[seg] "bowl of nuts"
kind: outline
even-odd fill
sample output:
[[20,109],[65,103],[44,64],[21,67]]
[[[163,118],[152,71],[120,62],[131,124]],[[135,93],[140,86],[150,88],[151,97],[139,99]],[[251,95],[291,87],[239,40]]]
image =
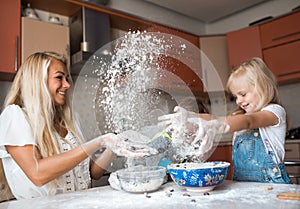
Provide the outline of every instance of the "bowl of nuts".
[[218,185],[220,185],[227,176],[230,166],[230,162],[189,162],[191,163],[186,163],[172,164],[168,165],[168,171],[172,179],[176,184],[185,189],[189,191],[207,192],[212,190]]

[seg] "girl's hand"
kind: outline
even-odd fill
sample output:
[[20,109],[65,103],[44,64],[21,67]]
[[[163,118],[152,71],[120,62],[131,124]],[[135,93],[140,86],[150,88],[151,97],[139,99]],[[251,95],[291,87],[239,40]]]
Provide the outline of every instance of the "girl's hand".
[[171,132],[172,138],[172,142],[175,146],[179,146],[183,143],[189,143],[194,136],[195,132],[195,128],[194,128],[193,124],[189,123],[189,118],[197,117],[196,113],[188,111],[181,107],[177,106],[173,109],[175,113],[161,116],[157,119],[160,121],[159,126],[165,127],[165,131],[167,132]]
[[196,113],[188,111],[185,109],[179,106],[177,106],[174,108],[174,112],[173,114],[169,114],[161,116],[157,119],[162,122],[159,123],[159,125],[165,126],[171,128],[178,123],[185,124],[188,122],[188,118],[195,117],[196,117]]
[[228,132],[230,127],[228,123],[224,120],[220,119],[209,120],[209,121],[203,119],[199,117],[195,118],[190,118],[188,119],[189,123],[193,124],[197,131],[196,131],[194,140],[190,143],[197,145],[195,144],[200,144],[199,149],[202,152],[207,149],[211,149],[214,139],[217,134],[221,134],[226,133]]

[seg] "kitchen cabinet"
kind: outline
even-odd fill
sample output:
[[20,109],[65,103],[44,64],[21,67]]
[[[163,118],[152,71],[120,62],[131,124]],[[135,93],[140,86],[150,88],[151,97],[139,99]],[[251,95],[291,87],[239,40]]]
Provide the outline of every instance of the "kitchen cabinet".
[[9,81],[13,80],[13,78],[19,66],[20,54],[19,47],[20,49],[20,23],[21,1],[19,0],[1,0],[0,15],[0,23],[1,27],[0,40],[0,80],[5,80]]
[[22,62],[30,55],[36,52],[49,51],[54,51],[65,55],[69,59],[69,27],[52,23],[42,21],[34,19],[22,17],[22,39],[21,52]]
[[290,83],[296,81],[300,81],[300,62],[299,58],[300,50],[300,39],[297,41],[288,43],[270,48],[263,50],[263,54],[264,60],[267,65],[272,71],[276,77],[277,80],[279,84]]
[[300,11],[297,12],[285,15],[262,24],[259,26],[260,28],[261,43],[262,49],[266,49],[275,46],[280,45],[298,40],[300,39],[300,23],[299,25],[300,17]]
[[222,161],[229,162],[230,164],[230,169],[228,175],[226,179],[230,180],[231,179],[232,179],[233,174],[233,170],[232,153],[232,146],[230,145],[220,145],[216,147],[216,148],[210,157],[207,161]]
[[300,81],[300,61],[297,56],[300,52],[300,11],[295,11],[260,24],[235,31],[227,33],[228,49],[230,68],[233,68],[239,65],[240,63],[253,57],[258,57],[262,58],[270,69],[274,74],[279,84],[291,83]]
[[159,66],[161,71],[160,74],[158,86],[163,89],[170,90],[175,89],[179,91],[181,90],[184,91],[189,89],[193,92],[202,92],[203,90],[203,86],[202,81],[199,75],[192,69],[184,63],[177,59],[169,56],[161,55],[159,58]]
[[260,25],[261,41],[264,60],[267,65],[272,71],[275,75],[279,84],[289,83],[297,81],[300,81],[300,62],[299,58],[300,50],[300,12],[296,12],[273,20],[266,23]]
[[[199,48],[199,37],[185,32],[180,31],[143,19],[120,12],[114,10],[110,10],[100,5],[98,6],[95,4],[84,1],[74,0],[64,0],[66,1],[51,0],[53,4],[43,2],[36,0],[25,0],[23,1],[31,3],[32,7],[43,10],[53,12],[64,15],[72,16],[70,10],[73,10],[73,15],[78,11],[76,8],[72,8],[70,5],[66,5],[66,11],[57,10],[58,6],[62,4],[71,4],[78,7],[78,8],[83,7],[107,14],[110,16],[110,20],[111,28],[118,29],[124,31],[133,31],[138,30],[143,31],[145,30],[151,32],[160,32],[167,33],[178,36],[190,42],[195,46]],[[174,79],[169,78],[171,77],[166,77],[166,80],[162,79],[160,82],[161,86],[165,88],[181,90],[186,90],[187,86],[192,92],[202,92],[203,88],[201,79],[185,64],[180,61],[175,59],[171,57],[160,56],[161,67],[169,72],[173,75]]]
[[146,29],[146,31],[151,32],[156,32],[165,33],[177,36],[184,39],[188,41],[194,45],[199,48],[199,40],[198,36],[185,32],[180,31],[169,27],[156,24],[153,23],[153,24]]
[[260,39],[260,30],[258,25],[250,27],[246,28],[245,28],[227,33],[228,52],[229,62],[231,70],[236,67],[240,65],[241,63],[254,57],[258,57],[263,58],[262,49]]
[[293,183],[300,184],[300,139],[295,139],[291,140],[286,140],[285,147],[285,155],[286,169]]
[[[192,51],[199,49],[199,40],[198,36],[176,30],[165,26],[157,25],[152,25],[145,30],[148,32],[156,32],[169,34],[173,37],[173,41],[177,37],[181,38],[187,41],[186,47],[184,50],[184,57],[175,58],[175,57],[164,55],[159,56],[159,66],[162,71],[161,73],[162,75],[159,80],[159,85],[161,88],[181,90],[183,91],[189,89],[193,92],[203,92],[203,84],[201,79],[200,68],[199,57]],[[181,47],[175,45],[173,47]],[[181,43],[179,39],[178,43]]]
[[[209,71],[207,72],[206,68],[203,68],[203,74],[202,76],[204,84],[204,91],[208,90],[211,91],[224,91],[230,73],[228,57],[228,53],[227,40],[225,35],[216,35],[212,36],[205,36],[199,38],[200,46],[201,50],[211,63],[213,65],[214,71]],[[217,74],[218,76],[214,75]]]

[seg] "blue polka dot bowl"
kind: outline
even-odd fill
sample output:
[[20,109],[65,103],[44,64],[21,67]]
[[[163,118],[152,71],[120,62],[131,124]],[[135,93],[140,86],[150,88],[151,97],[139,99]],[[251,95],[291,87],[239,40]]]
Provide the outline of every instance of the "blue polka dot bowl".
[[230,162],[190,162],[192,163],[171,164],[167,167],[171,177],[174,182],[181,187],[189,191],[206,192],[213,190],[216,186],[221,184],[226,177],[227,177],[230,166]]

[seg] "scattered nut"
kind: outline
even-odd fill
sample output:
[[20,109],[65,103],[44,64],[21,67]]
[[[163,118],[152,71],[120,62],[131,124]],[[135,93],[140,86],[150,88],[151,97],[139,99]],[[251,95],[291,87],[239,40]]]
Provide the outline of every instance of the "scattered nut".
[[151,198],[151,194],[150,196],[147,192],[145,193],[144,193],[146,198]]
[[184,193],[183,196],[187,196],[190,197],[190,194],[186,193]]
[[130,150],[135,151],[137,149],[133,146],[130,146]]

